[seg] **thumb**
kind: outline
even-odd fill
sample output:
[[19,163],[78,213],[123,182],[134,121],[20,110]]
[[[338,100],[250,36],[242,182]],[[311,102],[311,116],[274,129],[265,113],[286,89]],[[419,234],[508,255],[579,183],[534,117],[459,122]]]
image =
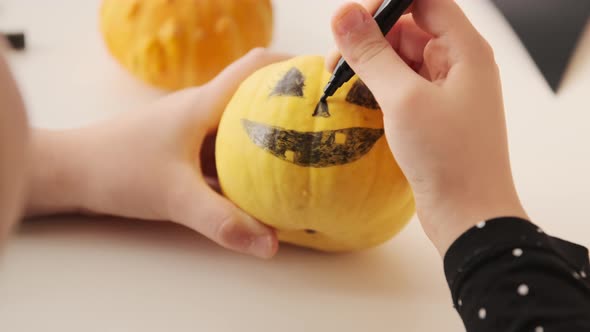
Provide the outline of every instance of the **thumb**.
[[211,111],[209,121],[212,126],[216,126],[219,122],[225,106],[230,100],[232,96],[242,83],[252,74],[259,69],[271,64],[289,59],[291,56],[284,54],[271,52],[262,48],[255,48],[245,55],[231,64],[210,82],[205,86],[207,98],[210,103],[208,106]]
[[172,221],[193,229],[225,248],[238,252],[266,259],[270,258],[275,255],[278,249],[278,241],[274,231],[248,215],[208,186],[205,181],[190,181],[190,186],[184,186],[185,190],[178,191],[170,197],[169,211]]
[[[332,28],[337,46],[343,57],[355,72],[364,82],[380,102],[385,98],[389,98],[394,94],[399,96],[405,93],[406,89],[413,86],[412,81],[418,81],[419,77],[398,55],[383,35],[376,22],[364,7],[356,3],[350,3],[343,6],[335,15],[332,22]],[[384,77],[388,82],[384,85]]]

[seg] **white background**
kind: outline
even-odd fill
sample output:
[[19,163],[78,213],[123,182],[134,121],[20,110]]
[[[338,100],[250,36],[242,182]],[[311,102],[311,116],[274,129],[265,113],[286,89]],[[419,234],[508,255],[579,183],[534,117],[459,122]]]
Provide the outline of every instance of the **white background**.
[[[462,325],[452,307],[439,258],[415,221],[397,237],[382,247],[357,254],[332,256],[285,247],[274,261],[264,262],[235,255],[218,248],[194,233],[175,226],[103,219],[88,220],[73,217],[41,220],[26,224],[10,243],[0,270],[0,331],[116,332],[121,331],[355,331],[462,331]],[[487,1],[462,0],[458,1],[495,49],[502,72],[508,116],[512,157],[518,188],[532,218],[550,233],[590,247],[590,173],[590,32],[586,34],[571,65],[560,93],[554,95],[515,36],[499,14]],[[0,0],[0,30],[25,29],[29,40],[29,49],[21,54],[10,53],[9,58],[27,101],[32,121],[37,126],[60,128],[87,124],[145,104],[162,93],[141,84],[119,67],[106,53],[98,31],[98,0]],[[296,54],[325,53],[332,47],[329,24],[331,14],[342,1],[294,0],[275,0],[276,28],[274,49]]]

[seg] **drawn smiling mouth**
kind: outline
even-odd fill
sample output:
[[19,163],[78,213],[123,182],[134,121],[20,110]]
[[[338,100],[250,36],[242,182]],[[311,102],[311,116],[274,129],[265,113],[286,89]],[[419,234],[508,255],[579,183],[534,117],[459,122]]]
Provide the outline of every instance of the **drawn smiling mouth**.
[[248,120],[242,119],[242,124],[251,141],[257,146],[277,157],[288,162],[305,167],[323,168],[346,164],[356,161],[368,153],[379,139],[384,135],[384,129],[364,128],[360,127],[314,132],[301,132],[263,124]]

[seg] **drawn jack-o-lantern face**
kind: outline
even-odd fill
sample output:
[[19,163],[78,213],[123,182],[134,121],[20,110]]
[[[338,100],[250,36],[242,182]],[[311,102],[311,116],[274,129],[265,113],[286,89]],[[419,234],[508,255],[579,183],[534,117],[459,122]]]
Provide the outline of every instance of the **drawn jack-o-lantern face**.
[[355,250],[374,246],[390,238],[402,228],[414,213],[413,197],[408,183],[395,162],[384,136],[382,114],[377,103],[365,85],[356,77],[345,84],[324,105],[318,104],[325,86],[331,75],[325,70],[323,57],[298,57],[285,62],[274,64],[258,71],[242,84],[227,107],[218,130],[216,158],[219,178],[224,194],[245,211],[259,220],[274,227],[280,240],[303,246],[329,251]]
[[[246,119],[242,119],[242,123],[252,142],[279,158],[301,166],[310,167],[331,167],[355,161],[365,155],[384,134],[383,129],[355,127],[330,130],[305,132],[259,123]],[[305,98],[305,76],[298,68],[294,67],[286,72],[284,76],[270,92],[270,97],[288,97]],[[357,78],[345,97],[346,102],[375,111],[380,109],[370,90]],[[314,110],[308,109],[307,117],[316,117],[331,118],[330,103],[318,103]],[[301,117],[307,114],[300,114]]]

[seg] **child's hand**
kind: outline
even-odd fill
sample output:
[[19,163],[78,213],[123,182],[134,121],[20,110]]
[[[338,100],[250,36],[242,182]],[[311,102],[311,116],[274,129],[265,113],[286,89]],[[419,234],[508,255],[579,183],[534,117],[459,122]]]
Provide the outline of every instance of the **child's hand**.
[[[478,222],[491,218],[509,215],[526,218],[514,186],[510,166],[502,94],[498,71],[491,48],[470,23],[459,7],[451,0],[415,0],[411,16],[405,16],[385,39],[366,9],[357,4],[346,4],[335,16],[333,22],[334,35],[340,52],[355,71],[372,91],[382,107],[387,139],[396,159],[413,187],[420,219],[427,233],[442,254],[459,235]],[[381,0],[365,1],[367,9],[376,9]],[[327,62],[332,69],[338,57],[332,56]]]
[[258,68],[286,58],[256,50],[235,63],[209,84],[202,87],[188,89],[168,96],[146,108],[89,128],[54,133],[37,131],[34,136],[34,169],[28,208],[29,214],[65,212],[75,210],[149,220],[169,220],[189,227],[227,248],[265,258],[273,257],[278,246],[274,231],[251,218],[211,188],[216,186],[213,139],[206,139],[216,128],[226,105],[241,82]]

